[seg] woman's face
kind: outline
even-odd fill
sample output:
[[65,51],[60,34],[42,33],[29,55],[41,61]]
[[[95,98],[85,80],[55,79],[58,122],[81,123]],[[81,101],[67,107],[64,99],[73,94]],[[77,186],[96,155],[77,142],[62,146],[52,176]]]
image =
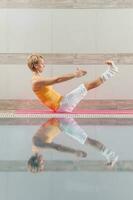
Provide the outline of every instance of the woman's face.
[[40,60],[38,64],[37,66],[36,64],[36,68],[39,73],[42,73],[44,69],[45,66],[44,59],[40,59]]

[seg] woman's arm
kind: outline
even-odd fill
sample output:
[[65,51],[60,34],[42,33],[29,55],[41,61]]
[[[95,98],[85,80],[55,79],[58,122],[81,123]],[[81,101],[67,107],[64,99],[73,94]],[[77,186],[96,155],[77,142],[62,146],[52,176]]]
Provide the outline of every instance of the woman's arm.
[[37,80],[33,81],[33,86],[36,87],[41,87],[45,85],[51,85],[59,83],[70,80],[74,78],[82,77],[83,76],[87,73],[86,71],[81,69],[77,69],[77,71],[73,73],[67,74],[61,76],[50,78],[46,78],[42,79],[44,78],[40,78]]
[[38,147],[44,149],[50,149],[55,150],[61,152],[67,153],[74,154],[79,157],[86,157],[87,155],[87,153],[83,151],[79,150],[64,146],[65,145],[62,145],[54,143],[45,143],[38,137],[34,137],[33,140],[34,140],[34,144]]

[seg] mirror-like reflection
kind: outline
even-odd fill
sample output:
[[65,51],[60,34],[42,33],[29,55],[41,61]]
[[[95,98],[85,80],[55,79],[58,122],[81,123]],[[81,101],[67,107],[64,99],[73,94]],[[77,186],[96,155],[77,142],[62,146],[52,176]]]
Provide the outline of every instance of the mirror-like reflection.
[[55,118],[51,118],[53,119],[50,119],[46,122],[42,124],[35,134],[32,139],[32,149],[33,155],[29,158],[28,163],[28,167],[29,171],[34,172],[32,173],[44,171],[45,169],[45,164],[46,160],[44,160],[44,156],[46,152],[44,154],[44,150],[55,150],[56,151],[66,153],[73,154],[77,157],[81,158],[85,158],[87,156],[87,152],[85,152],[85,151],[60,144],[55,143],[54,141],[57,136],[62,133],[67,135],[78,142],[83,145],[90,145],[96,149],[105,159],[106,160],[105,164],[109,167],[113,167],[115,163],[116,163],[118,159],[118,155],[104,144],[101,142],[94,139],[90,138],[83,128],[77,123],[75,119],[69,118],[63,118],[59,119]]

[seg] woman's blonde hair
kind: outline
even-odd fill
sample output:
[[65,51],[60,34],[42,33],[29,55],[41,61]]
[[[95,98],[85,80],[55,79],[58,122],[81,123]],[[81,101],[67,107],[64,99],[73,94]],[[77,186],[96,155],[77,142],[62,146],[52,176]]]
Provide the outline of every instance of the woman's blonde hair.
[[38,64],[41,59],[45,59],[44,58],[42,55],[38,54],[30,54],[32,55],[28,56],[27,60],[27,64],[31,71],[36,71],[35,65],[39,65]]

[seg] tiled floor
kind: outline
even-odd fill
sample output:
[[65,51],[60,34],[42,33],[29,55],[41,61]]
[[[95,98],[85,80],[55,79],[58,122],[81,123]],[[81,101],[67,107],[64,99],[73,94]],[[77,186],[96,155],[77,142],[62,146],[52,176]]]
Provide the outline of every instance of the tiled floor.
[[[128,194],[128,199],[132,200],[133,196],[132,186],[133,178],[133,159],[132,152],[133,126],[132,119],[80,119],[69,119],[66,123],[66,119],[0,119],[0,184],[1,188],[0,199],[9,200],[24,199],[26,193],[26,198],[30,200],[39,199],[62,199],[78,199],[76,200],[92,198],[93,199],[120,199],[125,200]],[[43,156],[45,169],[43,172],[33,173],[29,172],[27,166],[28,159],[38,151]],[[112,168],[106,165],[106,159],[103,155],[103,146],[114,152],[119,158],[115,165]],[[89,140],[89,144],[82,144],[78,141],[83,141],[82,134],[88,136]],[[46,148],[46,141],[49,141],[50,146]],[[86,157],[82,157],[86,152]]]
[[[56,165],[55,168],[61,167],[57,165],[59,160],[65,168],[65,166],[71,167],[70,172],[75,166],[75,170],[88,170],[95,171],[104,170],[109,171],[104,164],[105,159],[102,154],[96,146],[92,144],[88,144],[84,145],[77,141],[73,135],[79,132],[87,135],[91,139],[93,139],[104,145],[108,148],[115,152],[119,156],[119,160],[114,169],[112,170],[120,171],[118,170],[124,171],[129,169],[132,170],[132,137],[133,128],[132,123],[126,123],[129,121],[124,121],[124,119],[114,120],[109,120],[87,119],[67,119],[67,126],[65,130],[50,124],[54,120],[60,124],[64,119],[13,119],[0,119],[0,125],[1,149],[0,154],[1,170],[4,171],[3,167],[2,162],[6,165],[10,161],[13,169],[13,162],[18,166],[18,170],[14,165],[16,171],[22,170],[26,171],[26,168],[24,166],[26,160],[32,153],[32,140],[34,136],[39,134],[39,138],[45,143],[45,131],[48,138],[50,137],[47,129],[49,129],[56,135],[57,131],[57,135],[51,142],[59,144],[64,147],[68,147],[68,152],[69,152],[69,148],[75,149],[87,152],[87,158],[76,157],[74,153],[68,153],[67,154],[67,150],[47,150],[47,153],[45,153],[45,149],[42,148],[42,153],[44,149],[44,156],[48,159],[48,163],[47,170],[49,171],[48,165],[51,168],[53,163],[51,161]],[[70,120],[73,120],[76,126],[72,124]],[[66,164],[69,160],[75,162]],[[63,172],[68,170],[64,168],[62,168]],[[82,137],[82,134],[78,136],[78,137]],[[50,169],[50,170],[54,170],[54,168]],[[66,127],[66,121],[65,124]]]

